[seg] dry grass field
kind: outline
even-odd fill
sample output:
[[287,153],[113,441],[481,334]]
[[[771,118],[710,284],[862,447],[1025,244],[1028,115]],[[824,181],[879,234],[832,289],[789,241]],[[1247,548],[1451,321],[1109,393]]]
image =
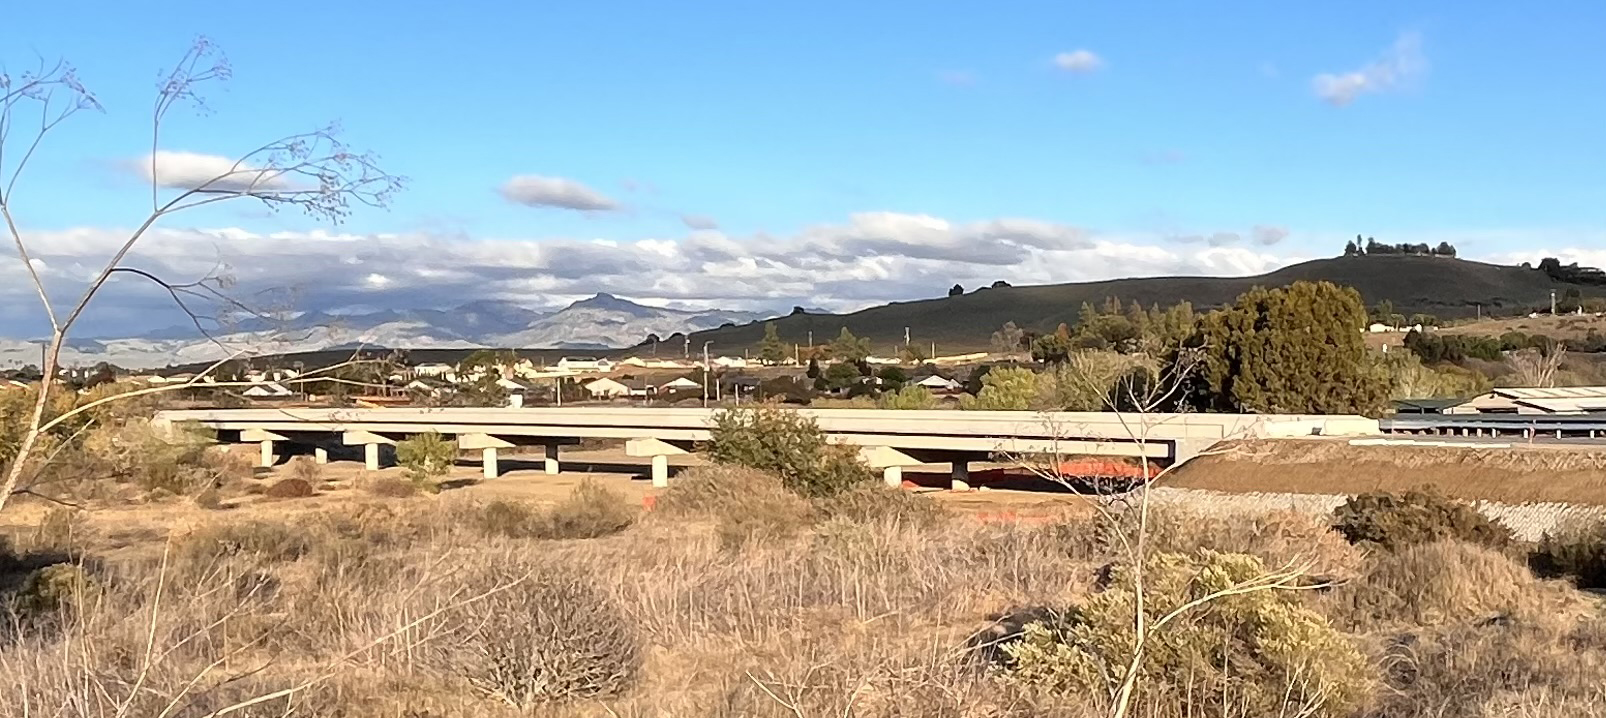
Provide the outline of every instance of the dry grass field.
[[[395,475],[317,474],[315,496],[279,499],[264,489],[312,470],[285,466],[246,480],[209,509],[180,496],[76,511],[34,501],[0,513],[1,559],[14,613],[0,639],[0,716],[388,716],[411,718],[490,716],[1086,716],[1107,714],[1109,698],[1095,675],[1010,670],[996,649],[975,640],[1020,625],[998,617],[1052,615],[1079,605],[1095,617],[1125,596],[1108,571],[1122,536],[1134,537],[1130,516],[1064,510],[1045,522],[984,522],[969,514],[988,493],[948,497],[867,489],[829,500],[800,499],[763,474],[725,467],[691,467],[661,494],[625,477],[519,475],[476,484],[457,470],[458,489],[396,497]],[[1150,550],[1170,557],[1246,555],[1258,566],[1298,563],[1327,588],[1201,611],[1179,626],[1146,675],[1133,716],[1606,716],[1606,626],[1593,599],[1560,582],[1540,581],[1508,553],[1451,541],[1394,553],[1352,547],[1320,517],[1281,513],[1258,516],[1196,516],[1167,508],[1152,521]],[[1237,612],[1301,624],[1286,636],[1238,623]],[[1300,665],[1344,677],[1343,687],[1315,680]],[[1045,497],[1060,508],[1074,497]]]

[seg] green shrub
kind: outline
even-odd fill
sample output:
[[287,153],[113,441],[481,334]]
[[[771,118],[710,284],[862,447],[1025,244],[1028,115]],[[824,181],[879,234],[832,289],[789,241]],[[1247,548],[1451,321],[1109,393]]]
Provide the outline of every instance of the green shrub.
[[521,710],[540,705],[617,694],[632,686],[641,673],[642,649],[634,631],[611,595],[597,588],[576,568],[552,565],[530,567],[494,565],[470,580],[473,591],[488,592],[500,588],[474,604],[469,620],[454,630],[445,650],[429,657],[430,666],[445,674],[463,679],[483,694]]
[[447,441],[438,433],[433,431],[413,436],[396,443],[397,460],[408,472],[410,478],[421,484],[446,475],[453,465],[459,452],[455,441]]
[[961,408],[971,410],[1023,410],[1030,409],[1038,394],[1038,376],[1026,367],[998,367],[992,369],[981,377],[981,387],[975,396],[961,397]]
[[804,496],[812,497],[833,495],[871,479],[871,473],[858,459],[854,448],[830,443],[814,421],[791,410],[769,407],[723,411],[716,414],[707,448],[710,456],[716,463],[743,466],[778,475],[787,489]]
[[[1134,699],[1135,705],[1174,705],[1200,715],[1346,715],[1368,697],[1372,677],[1364,655],[1319,614],[1303,606],[1290,591],[1262,590],[1217,598],[1196,606],[1149,634]],[[1001,646],[1008,679],[1037,688],[1077,695],[1113,695],[1136,647],[1134,574],[1129,565],[1114,567],[1109,587],[1068,611],[1026,624],[1018,638]],[[1266,574],[1265,564],[1253,556],[1208,552],[1191,555],[1159,554],[1152,556],[1144,573],[1145,614],[1152,622],[1190,602]]]
[[1510,530],[1486,517],[1471,506],[1445,497],[1431,490],[1414,490],[1399,494],[1377,492],[1358,495],[1350,498],[1334,511],[1334,528],[1353,543],[1374,545],[1391,550],[1411,545],[1451,539],[1498,548],[1509,544],[1512,538]]
[[924,410],[936,408],[938,402],[935,396],[924,387],[916,384],[904,385],[895,391],[883,393],[877,400],[877,408],[883,409],[906,410]]
[[1540,575],[1550,577],[1567,577],[1581,588],[1606,588],[1606,523],[1595,522],[1572,526],[1544,535],[1530,555],[1529,566]]
[[293,526],[281,521],[255,520],[234,522],[220,522],[204,525],[176,540],[174,546],[174,554],[202,564],[223,556],[244,555],[279,561],[294,561],[312,550],[314,539],[304,527]]

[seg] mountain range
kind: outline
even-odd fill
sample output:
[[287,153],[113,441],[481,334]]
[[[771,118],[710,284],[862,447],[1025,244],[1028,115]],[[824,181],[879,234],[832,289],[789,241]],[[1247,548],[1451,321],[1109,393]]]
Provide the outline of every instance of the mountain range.
[[[103,361],[129,368],[147,368],[212,361],[245,349],[252,354],[303,352],[356,347],[426,349],[522,348],[537,349],[605,349],[632,346],[652,334],[664,337],[764,319],[769,314],[728,310],[685,310],[644,306],[609,294],[600,294],[551,312],[533,310],[513,303],[489,300],[473,302],[449,309],[408,309],[359,314],[337,314],[313,310],[282,321],[255,319],[239,322],[213,340],[198,336],[194,326],[168,328],[132,337],[72,338],[63,353],[64,364],[82,366]],[[40,363],[40,342],[0,338],[0,369]]]

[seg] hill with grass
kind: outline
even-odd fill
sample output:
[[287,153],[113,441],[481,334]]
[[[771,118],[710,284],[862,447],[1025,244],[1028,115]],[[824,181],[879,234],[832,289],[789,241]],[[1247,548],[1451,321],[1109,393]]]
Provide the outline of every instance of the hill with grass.
[[[991,333],[1010,320],[1026,331],[1051,332],[1061,323],[1075,325],[1082,303],[1100,304],[1113,297],[1125,303],[1168,306],[1186,300],[1202,311],[1231,303],[1240,294],[1256,286],[1276,287],[1303,280],[1325,280],[1357,289],[1369,305],[1387,299],[1402,314],[1426,313],[1445,319],[1473,317],[1481,310],[1484,316],[1523,314],[1549,303],[1550,293],[1576,289],[1584,296],[1606,296],[1606,288],[1555,281],[1543,271],[1433,256],[1349,256],[1301,262],[1264,275],[1245,277],[1152,277],[1065,284],[975,289],[962,295],[889,304],[846,314],[796,313],[774,320],[783,342],[807,345],[811,331],[815,345],[829,342],[844,326],[857,336],[870,338],[878,354],[902,344],[905,326],[917,346],[935,342],[939,353],[988,348]],[[693,333],[690,343],[694,349],[709,341],[720,353],[757,345],[763,335],[763,321]]]

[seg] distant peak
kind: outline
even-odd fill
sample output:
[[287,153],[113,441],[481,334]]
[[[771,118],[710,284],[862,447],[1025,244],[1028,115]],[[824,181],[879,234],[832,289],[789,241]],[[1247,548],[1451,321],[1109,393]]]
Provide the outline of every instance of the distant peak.
[[576,302],[570,306],[581,307],[608,308],[633,308],[641,306],[630,301],[605,292],[599,292],[590,298]]

